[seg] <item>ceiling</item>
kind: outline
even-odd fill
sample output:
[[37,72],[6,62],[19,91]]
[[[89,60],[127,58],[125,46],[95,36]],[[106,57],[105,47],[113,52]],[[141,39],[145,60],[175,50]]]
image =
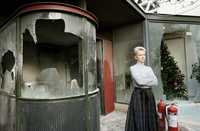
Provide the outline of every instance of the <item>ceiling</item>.
[[140,21],[144,20],[144,18],[139,12],[126,2],[126,0],[87,0],[87,8],[88,10],[96,15],[99,21],[99,26],[98,30],[103,31],[109,30],[123,25],[132,23],[136,23]]

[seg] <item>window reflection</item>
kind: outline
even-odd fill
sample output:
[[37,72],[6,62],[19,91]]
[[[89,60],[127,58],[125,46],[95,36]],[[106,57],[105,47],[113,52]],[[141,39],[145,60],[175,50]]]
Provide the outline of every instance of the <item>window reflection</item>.
[[[157,76],[159,76],[160,82],[159,86],[161,87],[160,90],[155,90],[156,95],[159,91],[161,95],[158,97],[162,97],[162,90],[161,88],[165,85],[167,81],[163,77],[167,77],[166,75],[162,76],[161,72],[159,71],[164,70],[162,66],[161,67],[161,62],[163,50],[159,48],[161,48],[161,43],[165,45],[166,46],[169,53],[169,54],[176,64],[180,74],[182,74],[184,77],[183,81],[184,83],[181,88],[186,89],[183,94],[180,95],[170,96],[175,93],[175,90],[170,93],[166,93],[166,88],[165,90],[164,88],[164,94],[168,96],[166,97],[169,99],[185,99],[185,96],[187,96],[186,100],[187,99],[196,99],[196,93],[199,89],[196,88],[197,83],[195,79],[191,79],[192,69],[192,65],[198,62],[199,56],[199,42],[200,44],[199,37],[199,30],[200,26],[198,25],[181,24],[159,23],[153,23],[153,22],[149,24],[149,41],[150,59],[150,63],[154,69],[157,73]],[[172,63],[167,66],[164,67],[169,71],[174,69],[169,65],[173,65],[173,63]],[[180,83],[181,79],[180,75],[171,81],[177,81]],[[173,84],[173,88],[178,89],[178,85],[177,82],[172,82]],[[177,92],[181,92],[181,90],[177,90]],[[177,79],[180,78],[179,81],[175,79]],[[173,77],[173,75],[168,76],[171,77],[169,76]],[[168,82],[168,86],[170,85]],[[167,90],[169,90],[169,86],[168,88]]]

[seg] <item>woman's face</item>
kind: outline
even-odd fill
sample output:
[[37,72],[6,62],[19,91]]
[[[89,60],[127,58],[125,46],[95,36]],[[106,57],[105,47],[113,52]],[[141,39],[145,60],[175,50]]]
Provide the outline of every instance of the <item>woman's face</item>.
[[142,63],[146,62],[145,61],[145,51],[141,50],[138,50],[135,56],[135,60],[136,58],[137,62]]

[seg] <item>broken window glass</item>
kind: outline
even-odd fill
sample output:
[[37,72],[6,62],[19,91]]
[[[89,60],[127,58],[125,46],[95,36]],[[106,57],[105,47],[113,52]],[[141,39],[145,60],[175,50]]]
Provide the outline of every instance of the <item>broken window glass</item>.
[[8,23],[5,27],[1,28],[0,33],[0,117],[0,130],[5,131],[13,131],[15,128],[16,119],[15,114],[16,110],[15,91],[15,80],[16,62],[17,64],[16,55],[16,23],[17,22],[13,21],[9,23]]
[[[44,13],[35,13],[29,16],[25,16],[22,20],[23,40],[23,74],[24,86],[22,89],[22,97],[39,98],[53,98],[68,97],[82,95],[86,92],[83,85],[83,62],[87,62],[88,84],[89,89],[96,90],[96,34],[95,26],[89,22],[85,18],[85,21],[76,16],[59,13],[55,12],[55,13],[42,12]],[[87,57],[87,61],[83,60],[82,54],[85,54]],[[83,50],[82,45],[83,43],[87,46],[87,50]],[[83,26],[85,22],[87,26]],[[83,42],[83,38],[85,38],[84,42]]]
[[1,90],[9,94],[10,95],[15,95],[15,64],[16,60],[15,56],[16,52],[16,23],[14,22],[12,22],[6,26],[2,31],[1,29],[0,36],[0,54],[1,52],[0,61],[0,81]]
[[2,71],[2,75],[1,73],[2,79],[1,89],[5,91],[10,94],[14,94],[14,86],[12,86],[12,82],[14,79],[13,73],[12,70],[15,64],[15,59],[14,55],[12,51],[8,50],[2,57],[1,63]]

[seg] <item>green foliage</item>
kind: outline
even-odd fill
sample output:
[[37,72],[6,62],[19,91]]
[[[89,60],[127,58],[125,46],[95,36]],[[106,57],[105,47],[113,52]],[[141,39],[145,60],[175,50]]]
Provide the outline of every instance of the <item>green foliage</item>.
[[184,76],[181,72],[181,71],[177,65],[177,63],[174,59],[174,57],[170,56],[170,51],[169,53],[168,48],[166,44],[162,41],[161,46],[161,75],[163,84],[164,94],[166,95],[168,99],[179,98],[187,98],[187,89],[184,85]]
[[192,65],[192,73],[191,78],[195,78],[200,84],[200,59],[199,62]]

